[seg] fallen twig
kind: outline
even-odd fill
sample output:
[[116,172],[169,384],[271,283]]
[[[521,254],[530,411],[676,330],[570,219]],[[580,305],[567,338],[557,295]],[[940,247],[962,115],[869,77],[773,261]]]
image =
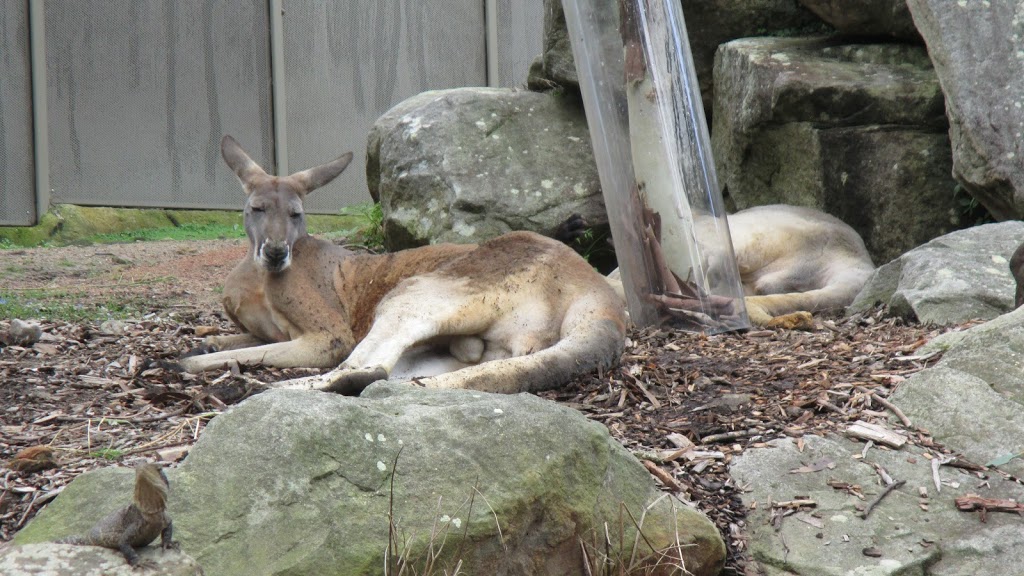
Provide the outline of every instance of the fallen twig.
[[736,439],[754,436],[761,433],[759,430],[751,428],[746,430],[740,430],[728,432],[709,435],[700,439],[703,444],[709,444],[717,442],[734,440]]
[[907,482],[904,480],[900,480],[888,484],[878,496],[870,503],[868,505],[862,515],[862,518],[866,519],[873,510],[888,494],[904,485]]
[[912,428],[912,423],[908,417],[896,406],[882,397],[866,388],[858,386],[855,390],[867,394],[873,401],[877,402],[889,410],[898,417],[904,426],[908,428]]
[[643,460],[642,462],[646,469],[663,484],[663,486],[673,492],[680,492],[682,489],[676,481],[666,472],[654,463],[648,460]]
[[771,503],[773,508],[790,509],[796,509],[804,507],[816,507],[817,505],[816,501],[809,499],[796,499],[796,500],[776,502]]
[[1024,516],[1024,504],[1015,501],[1011,499],[993,499],[981,497],[980,495],[970,493],[964,496],[954,499],[955,504],[959,510],[966,511],[978,510],[981,522],[987,522],[987,514],[988,510],[1006,512],[1013,512]]

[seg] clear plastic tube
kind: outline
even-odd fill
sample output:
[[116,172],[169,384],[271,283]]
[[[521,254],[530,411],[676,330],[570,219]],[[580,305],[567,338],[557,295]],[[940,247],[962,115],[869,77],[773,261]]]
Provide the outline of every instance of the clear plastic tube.
[[639,326],[662,325],[711,333],[750,327],[710,148],[710,141],[679,0],[562,0],[617,257],[631,319]]

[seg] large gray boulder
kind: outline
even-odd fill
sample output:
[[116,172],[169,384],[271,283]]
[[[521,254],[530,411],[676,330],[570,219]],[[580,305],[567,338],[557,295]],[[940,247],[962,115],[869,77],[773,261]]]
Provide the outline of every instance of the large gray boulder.
[[853,36],[880,37],[890,37],[898,39],[920,42],[921,38],[915,27],[905,0],[800,0],[801,3],[841,33]]
[[942,94],[924,48],[905,44],[851,44],[829,38],[754,38],[728,42],[718,50],[715,69],[716,96],[712,144],[720,184],[737,209],[766,204],[783,203],[816,207],[837,216],[858,231],[876,262],[881,264],[911,248],[959,227],[960,212],[952,193],[956,183],[950,175],[951,157]]
[[[804,436],[802,449],[790,438],[770,442],[768,447],[747,450],[735,459],[729,471],[738,484],[747,487],[742,499],[749,506],[757,504],[747,519],[750,552],[770,575],[831,576],[876,575],[966,576],[1020,573],[1020,559],[1024,551],[1024,536],[1018,515],[990,512],[983,524],[977,514],[956,509],[954,499],[974,492],[988,498],[1024,499],[1024,487],[990,474],[987,479],[950,467],[940,467],[941,492],[934,485],[930,460],[917,446],[895,450],[871,449],[860,459],[864,444],[837,437]],[[907,482],[883,499],[865,520],[861,512],[884,488],[872,464],[881,466],[894,480]],[[777,519],[778,528],[772,524],[773,516],[788,511],[771,504],[796,500],[812,500],[816,505]],[[859,487],[864,499],[830,485],[830,481]]]
[[493,88],[460,88],[422,93],[404,101],[379,118],[369,133],[367,176],[371,196],[382,204],[387,248],[395,250],[439,242],[479,242],[513,230],[531,230],[550,236],[571,214],[578,213],[599,230],[607,228],[607,217],[585,117],[577,96]]
[[969,2],[961,0],[907,0],[915,23],[924,38],[946,97],[946,108],[950,123],[949,132],[953,148],[953,175],[999,220],[1024,218],[1024,156],[1021,152],[1022,110],[1021,96],[1024,92],[1024,37],[1020,25],[1022,10],[1020,2]]
[[850,307],[850,312],[863,312],[879,304],[888,305],[890,314],[921,322],[942,325],[956,324],[973,319],[991,319],[1012,309],[1016,285],[1007,265],[1015,249],[1024,241],[1024,222],[1015,221],[978,226],[954,232],[931,241],[876,269]]
[[[546,575],[583,573],[580,545],[601,542],[606,522],[612,535],[625,528],[627,550],[635,537],[623,508],[642,520],[643,535],[658,549],[671,548],[678,537],[687,570],[696,575],[717,574],[724,562],[724,545],[714,525],[702,514],[656,489],[648,472],[599,425],[570,409],[531,395],[498,395],[469,391],[426,390],[407,385],[378,383],[356,398],[298,391],[270,391],[247,400],[212,421],[183,464],[169,473],[171,492],[169,508],[182,549],[196,558],[210,576],[221,574],[382,574],[385,550],[410,560],[409,570],[424,572],[424,556],[431,548],[437,556],[434,574],[460,563],[462,574]],[[131,471],[114,467],[79,477],[16,538],[17,543],[38,542],[82,530],[117,498],[131,492]],[[629,551],[611,550],[615,558],[629,558]],[[638,549],[639,559],[651,555],[650,549]]]
[[915,424],[929,430],[937,441],[981,464],[1004,460],[999,467],[1019,477],[1024,476],[1024,462],[1011,456],[1024,454],[1024,368],[1024,307],[965,331],[948,333],[934,340],[917,351],[921,355],[944,351],[943,357],[937,365],[914,375],[901,385],[891,398]]
[[[795,0],[686,0],[683,4],[683,12],[695,70],[707,119],[711,122],[712,104],[714,97],[713,69],[715,53],[719,45],[731,40],[753,36],[772,35],[793,36],[808,33],[821,33],[826,26],[819,18]],[[569,40],[561,0],[545,0],[545,36],[543,58],[544,75],[553,83],[574,88],[578,87],[578,78]],[[608,2],[608,10],[618,12],[617,3],[606,0],[597,0]]]

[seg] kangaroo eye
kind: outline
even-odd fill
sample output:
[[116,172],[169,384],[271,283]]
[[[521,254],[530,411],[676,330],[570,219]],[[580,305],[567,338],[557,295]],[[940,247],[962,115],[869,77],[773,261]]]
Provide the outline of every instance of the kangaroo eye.
[[260,213],[264,212],[264,208],[255,206],[252,206],[251,209],[252,212],[256,213]]
[[301,218],[303,214],[300,212],[295,212],[297,213],[293,213],[289,216],[294,219],[298,219]]

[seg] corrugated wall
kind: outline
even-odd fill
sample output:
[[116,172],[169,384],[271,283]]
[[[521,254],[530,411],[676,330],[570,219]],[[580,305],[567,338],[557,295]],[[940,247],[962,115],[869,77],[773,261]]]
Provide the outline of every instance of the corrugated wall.
[[31,90],[28,6],[24,0],[2,0],[0,12],[0,225],[30,225],[36,222],[36,208],[35,204]]
[[273,158],[269,66],[268,14],[264,0],[223,2],[216,0],[105,0],[101,2],[47,2],[45,11],[48,93],[50,177],[53,203],[118,206],[235,208],[240,204],[239,188],[219,158],[219,143],[222,133],[231,133],[244,142],[256,161],[267,162]]
[[428,89],[486,84],[484,8],[480,0],[450,0],[430,3],[419,0],[380,0],[353,5],[329,0],[312,0],[286,4],[284,19],[284,56],[287,91],[286,123],[289,171],[295,171],[326,162],[348,150],[356,154],[350,168],[331,186],[329,194],[312,194],[306,203],[310,211],[330,211],[349,204],[370,201],[365,180],[365,157],[367,132],[380,115],[402,100]]
[[525,3],[518,0],[498,0],[498,48],[499,52],[498,67],[499,87],[520,87],[525,85],[530,63],[541,54],[543,39],[543,17],[542,2]]
[[[220,136],[232,133],[258,162],[275,172],[276,132],[285,134],[287,166],[291,172],[323,163],[350,149],[357,157],[332,194],[310,196],[309,210],[332,213],[349,204],[368,201],[364,175],[366,135],[373,122],[392,105],[426,89],[486,85],[485,0],[381,0],[374,2],[318,0],[282,1],[283,123],[275,127],[270,0],[82,0],[48,0],[42,4],[45,28],[45,68],[50,202],[108,206],[237,209],[242,203],[239,186],[219,157]],[[0,0],[0,194],[0,225],[22,225],[36,222],[28,0]],[[498,0],[498,76],[500,85],[517,86],[525,81],[528,64],[541,50],[542,11],[511,0]]]

